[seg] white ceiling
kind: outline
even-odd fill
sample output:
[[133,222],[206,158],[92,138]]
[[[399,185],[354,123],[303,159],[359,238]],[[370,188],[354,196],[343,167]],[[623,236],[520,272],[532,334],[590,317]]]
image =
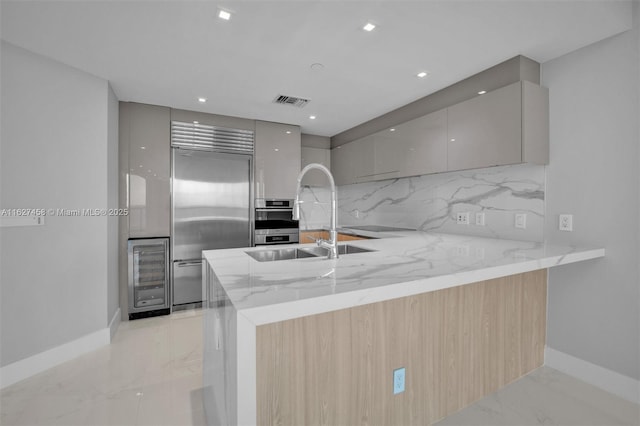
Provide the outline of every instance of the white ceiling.
[[[562,0],[552,1],[456,1],[312,1],[306,0],[284,1],[94,1],[13,1],[1,0],[1,35],[4,40],[109,80],[119,99],[300,125],[304,133],[331,136],[422,97],[521,53],[541,63],[631,28],[631,2]],[[310,98],[311,102],[303,109],[271,103],[277,93]],[[219,6],[233,12],[231,21],[222,21],[216,17]],[[360,29],[368,20],[379,26],[371,34]],[[312,63],[323,63],[324,69],[316,72],[310,69]],[[425,69],[431,74],[420,80],[415,75]],[[196,102],[199,96],[208,98],[206,105]]]

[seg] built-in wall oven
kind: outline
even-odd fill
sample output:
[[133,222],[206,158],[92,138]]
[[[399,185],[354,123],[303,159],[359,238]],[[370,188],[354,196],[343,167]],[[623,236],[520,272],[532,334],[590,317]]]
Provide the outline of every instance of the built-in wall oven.
[[255,246],[264,245],[295,243],[299,243],[299,225],[297,220],[293,220],[292,216],[293,206],[293,200],[287,199],[256,199],[255,206],[255,213],[254,242]]

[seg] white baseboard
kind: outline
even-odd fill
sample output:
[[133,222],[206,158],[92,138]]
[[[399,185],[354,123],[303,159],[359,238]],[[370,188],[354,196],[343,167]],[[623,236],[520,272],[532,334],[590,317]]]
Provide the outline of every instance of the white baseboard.
[[591,384],[627,400],[635,403],[640,404],[640,381],[567,354],[545,346],[545,365]]
[[115,334],[116,333],[121,321],[121,309],[118,307],[111,320],[109,324],[110,334],[110,343],[113,339]]
[[24,359],[15,362],[0,368],[0,389],[4,388],[29,377],[60,364],[109,344],[111,333],[110,328],[105,328],[75,340],[45,351]]

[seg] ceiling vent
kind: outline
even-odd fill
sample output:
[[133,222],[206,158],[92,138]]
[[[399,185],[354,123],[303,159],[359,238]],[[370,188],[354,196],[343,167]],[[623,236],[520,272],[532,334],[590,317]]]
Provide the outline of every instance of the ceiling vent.
[[277,104],[294,106],[300,108],[302,108],[307,105],[311,100],[292,96],[283,95],[279,95],[272,101]]

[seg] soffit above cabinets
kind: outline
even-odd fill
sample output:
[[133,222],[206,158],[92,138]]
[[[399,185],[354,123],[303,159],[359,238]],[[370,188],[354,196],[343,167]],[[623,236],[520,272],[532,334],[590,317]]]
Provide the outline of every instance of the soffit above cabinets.
[[[523,55],[541,63],[631,28],[631,2],[619,1],[316,1],[155,1],[7,1],[1,1],[1,34],[3,40],[108,80],[120,100],[167,106],[174,108],[299,125],[304,133],[332,136],[421,98],[516,55]],[[271,102],[280,93],[311,100],[304,108],[288,108]],[[231,13],[230,21],[217,18],[220,7]],[[377,24],[371,32],[362,30],[367,21]],[[426,78],[415,77],[420,71],[429,71]]]

